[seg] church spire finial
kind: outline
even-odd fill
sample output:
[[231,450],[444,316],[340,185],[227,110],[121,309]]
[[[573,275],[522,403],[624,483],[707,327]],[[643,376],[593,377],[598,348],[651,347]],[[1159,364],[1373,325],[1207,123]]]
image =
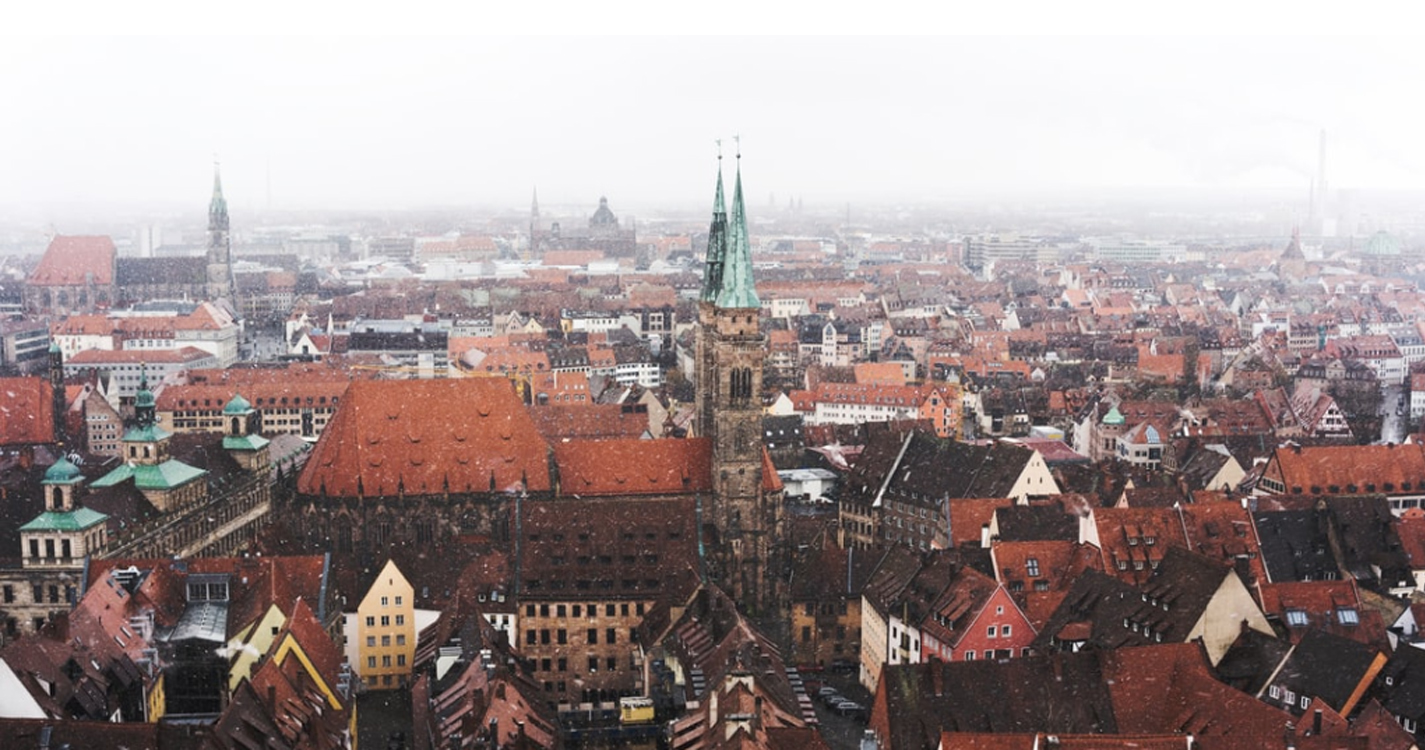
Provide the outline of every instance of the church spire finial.
[[727,254],[727,216],[724,204],[724,192],[721,165],[722,156],[721,149],[722,142],[718,138],[718,167],[713,216],[709,231],[707,250],[705,258],[706,267],[705,276],[700,299],[705,302],[715,302],[722,283],[724,262]]
[[723,265],[719,288],[716,294],[715,305],[720,308],[760,308],[760,301],[757,296],[753,279],[750,243],[740,169],[740,136],[735,136],[737,167],[731,213],[729,217],[725,259]]

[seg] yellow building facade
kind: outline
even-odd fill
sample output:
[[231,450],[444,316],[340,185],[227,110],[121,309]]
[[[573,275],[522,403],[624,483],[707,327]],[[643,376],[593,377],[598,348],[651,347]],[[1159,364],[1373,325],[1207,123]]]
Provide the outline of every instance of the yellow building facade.
[[393,562],[389,560],[358,607],[358,662],[355,666],[368,690],[394,689],[406,685],[410,680],[416,645],[416,635],[413,587]]

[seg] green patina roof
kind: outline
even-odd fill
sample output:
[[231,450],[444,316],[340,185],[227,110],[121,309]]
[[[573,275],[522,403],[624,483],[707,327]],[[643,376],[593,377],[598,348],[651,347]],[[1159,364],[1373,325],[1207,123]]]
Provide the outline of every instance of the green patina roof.
[[86,508],[77,508],[71,511],[46,511],[21,527],[20,532],[53,531],[76,531],[83,530],[104,522],[108,519],[108,515]]
[[223,448],[226,450],[257,450],[267,446],[271,441],[259,435],[249,435],[244,437],[228,436],[223,437]]
[[733,202],[728,228],[727,254],[723,268],[720,288],[715,303],[718,308],[760,308],[760,302],[755,289],[748,232],[739,164],[734,191]]
[[723,267],[726,255],[727,243],[727,218],[724,203],[724,195],[723,180],[719,160],[719,165],[712,222],[710,227],[706,257],[706,265],[705,276],[700,298],[703,302],[715,302],[722,283]]
[[1123,425],[1126,421],[1124,417],[1119,411],[1115,405],[1104,417],[1102,421],[1103,424],[1118,425]]
[[233,398],[228,402],[223,411],[223,415],[241,415],[246,414],[252,411],[252,407],[249,401],[239,394],[235,394]]
[[1400,242],[1386,231],[1378,231],[1369,239],[1364,248],[1364,254],[1374,256],[1394,256],[1399,255],[1401,251]]
[[43,484],[70,484],[83,480],[82,472],[72,463],[62,456],[46,472],[43,479]]
[[222,189],[220,176],[220,172],[215,163],[213,190],[212,197],[210,203],[210,215],[226,215],[228,211],[226,201]]
[[153,424],[131,427],[124,432],[123,440],[127,442],[157,442],[171,437],[171,433],[158,426]]
[[176,460],[169,460],[157,465],[123,464],[93,483],[94,487],[101,488],[117,485],[133,477],[137,489],[146,490],[170,489],[184,485],[205,476],[208,472],[188,465]]

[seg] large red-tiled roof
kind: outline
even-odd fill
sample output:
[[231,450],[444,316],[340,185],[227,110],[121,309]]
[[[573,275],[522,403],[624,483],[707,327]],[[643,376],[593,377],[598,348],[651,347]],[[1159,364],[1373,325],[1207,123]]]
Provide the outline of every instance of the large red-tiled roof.
[[1417,491],[1425,481],[1425,454],[1419,444],[1400,445],[1340,446],[1314,446],[1281,448],[1276,451],[1265,475],[1280,480],[1289,493],[1328,493],[1381,492],[1388,494]]
[[40,377],[19,377],[15,378],[0,378],[0,445],[18,445],[54,442],[54,426],[51,385]]
[[406,493],[479,492],[513,490],[526,481],[529,491],[547,491],[550,487],[546,444],[507,380],[500,378],[468,378],[443,380],[356,381],[351,384],[307,462],[298,482],[299,493],[344,496],[394,494],[402,487]]
[[108,285],[113,283],[116,249],[112,239],[107,236],[57,236],[52,239],[39,264],[31,274],[27,283],[34,285],[82,285],[88,283],[96,285]]
[[109,350],[91,349],[78,352],[66,361],[67,365],[78,366],[120,364],[172,363],[179,364],[203,360],[215,356],[207,351],[193,346],[186,346],[178,349],[139,349]]
[[584,404],[555,404],[528,407],[529,415],[539,432],[550,442],[565,442],[588,439],[638,439],[649,427],[648,413],[626,413],[621,404]]
[[559,469],[562,493],[583,496],[618,496],[704,492],[711,490],[712,458],[710,441],[704,438],[647,440],[629,439],[560,442],[554,445],[555,459]]

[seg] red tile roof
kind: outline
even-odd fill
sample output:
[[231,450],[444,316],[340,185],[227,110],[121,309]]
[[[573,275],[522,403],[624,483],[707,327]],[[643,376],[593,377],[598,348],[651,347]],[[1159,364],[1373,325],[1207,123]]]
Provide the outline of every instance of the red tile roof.
[[1282,482],[1288,493],[1332,493],[1381,492],[1388,495],[1401,493],[1412,494],[1425,485],[1425,453],[1419,444],[1399,445],[1280,447],[1274,454],[1265,471],[1264,478]]
[[38,377],[21,377],[17,378],[0,378],[0,445],[8,446],[41,443],[54,442],[54,424],[52,404],[52,389],[47,381]]
[[559,471],[562,494],[585,496],[618,496],[704,492],[711,490],[712,464],[711,442],[704,438],[647,440],[629,439],[561,442],[554,445],[554,456]]
[[27,283],[34,285],[82,285],[86,283],[97,285],[109,285],[113,283],[115,266],[116,248],[111,238],[107,236],[57,236],[52,239],[39,264],[31,274]]
[[399,487],[412,494],[441,492],[446,487],[455,492],[508,491],[525,482],[530,492],[550,490],[546,443],[516,395],[510,382],[502,378],[468,378],[440,380],[354,381],[311,454],[298,481],[299,493],[349,497],[397,493]]

